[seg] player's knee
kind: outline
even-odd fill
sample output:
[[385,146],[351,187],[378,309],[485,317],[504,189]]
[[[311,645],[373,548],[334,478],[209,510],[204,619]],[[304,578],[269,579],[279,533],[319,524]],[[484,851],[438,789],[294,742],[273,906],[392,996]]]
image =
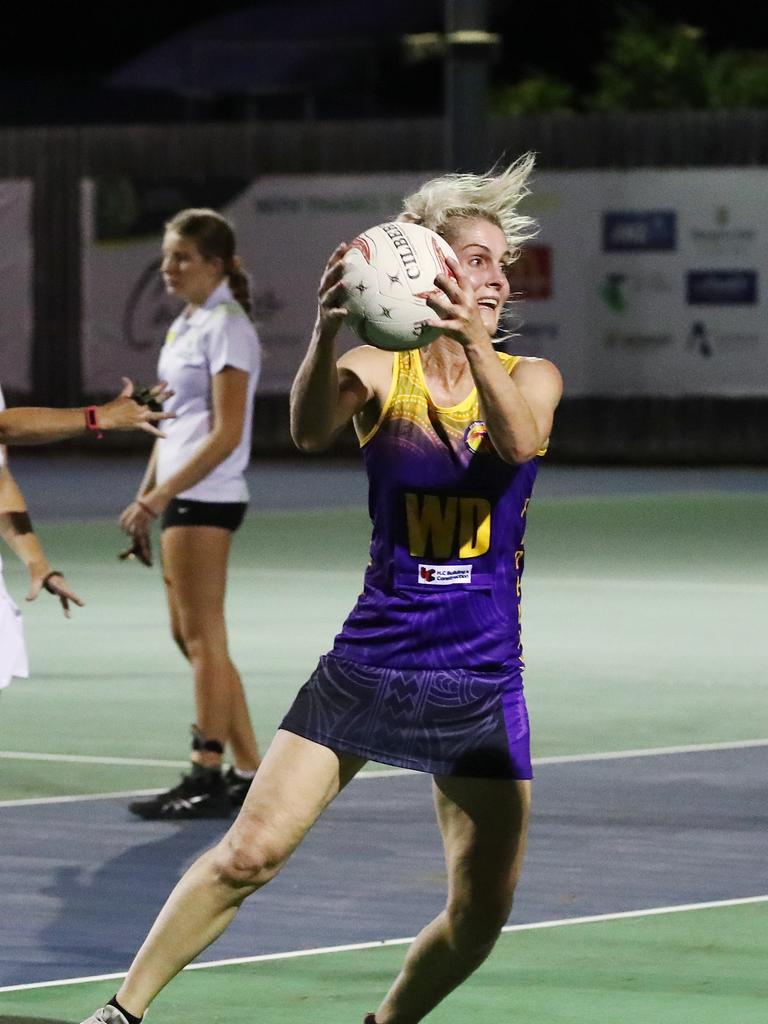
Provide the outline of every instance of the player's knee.
[[455,899],[450,901],[446,910],[452,942],[457,949],[468,955],[485,956],[494,945],[511,912],[513,892],[510,890],[486,895],[472,899]]
[[215,870],[218,881],[233,889],[255,890],[263,886],[276,876],[287,858],[276,843],[271,843],[266,836],[254,839],[227,836],[220,845],[215,860]]

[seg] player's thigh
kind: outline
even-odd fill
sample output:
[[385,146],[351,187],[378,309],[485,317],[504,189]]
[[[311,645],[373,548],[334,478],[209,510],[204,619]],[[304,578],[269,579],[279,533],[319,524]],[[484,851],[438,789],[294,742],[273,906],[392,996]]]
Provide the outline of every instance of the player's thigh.
[[251,859],[278,865],[288,857],[327,806],[365,764],[365,759],[350,755],[339,754],[322,745],[282,729],[277,732],[264,757],[237,818],[225,839],[231,855],[242,864]]
[[436,809],[443,840],[449,880],[449,898],[461,902],[497,902],[501,905],[510,900],[522,866],[526,842],[531,799],[531,783],[527,780],[460,778],[442,776],[434,778],[433,789]]
[[169,595],[178,616],[196,615],[203,621],[212,615],[223,613],[224,599],[226,588],[227,568],[232,538],[231,531],[221,527],[207,526],[171,526],[163,531],[161,542],[164,578]]

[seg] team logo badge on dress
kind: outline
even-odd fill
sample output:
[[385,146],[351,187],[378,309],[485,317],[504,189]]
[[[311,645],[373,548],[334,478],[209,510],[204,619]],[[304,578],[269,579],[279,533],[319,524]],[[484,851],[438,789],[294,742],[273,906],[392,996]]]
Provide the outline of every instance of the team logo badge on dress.
[[489,453],[493,451],[493,447],[488,434],[488,430],[485,422],[477,420],[471,423],[467,428],[464,435],[464,442],[467,448],[474,453]]

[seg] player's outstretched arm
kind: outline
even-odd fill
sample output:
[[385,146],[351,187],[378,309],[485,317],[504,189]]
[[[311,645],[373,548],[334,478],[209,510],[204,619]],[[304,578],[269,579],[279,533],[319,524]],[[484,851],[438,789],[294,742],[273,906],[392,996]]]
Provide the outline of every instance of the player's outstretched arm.
[[[158,436],[163,436],[155,424],[159,421],[172,418],[174,414],[153,410],[133,397],[134,388],[130,380],[123,378],[124,386],[117,398],[103,405],[80,408],[60,409],[44,407],[24,407],[9,409],[0,412],[0,445],[32,445],[57,441],[87,432],[97,433],[107,430],[125,430],[140,429]],[[160,403],[170,395],[163,383],[158,383],[148,390],[155,402]]]

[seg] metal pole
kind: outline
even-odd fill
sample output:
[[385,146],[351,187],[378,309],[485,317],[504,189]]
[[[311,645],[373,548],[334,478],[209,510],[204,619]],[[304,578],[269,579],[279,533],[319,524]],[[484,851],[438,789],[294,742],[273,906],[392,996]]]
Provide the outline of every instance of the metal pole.
[[444,126],[444,163],[449,170],[474,171],[486,169],[489,160],[488,125],[488,66],[497,37],[487,31],[487,0],[445,0],[445,103]]

